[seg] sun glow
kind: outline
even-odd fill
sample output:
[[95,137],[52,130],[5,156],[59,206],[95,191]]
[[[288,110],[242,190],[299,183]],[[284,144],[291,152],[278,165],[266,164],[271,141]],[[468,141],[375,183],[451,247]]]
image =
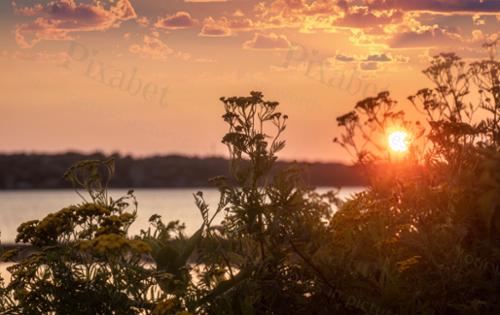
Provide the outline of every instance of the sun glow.
[[394,131],[388,134],[388,144],[391,150],[395,152],[402,153],[406,152],[408,151],[409,141],[409,137],[408,133],[404,131],[398,130],[399,131]]

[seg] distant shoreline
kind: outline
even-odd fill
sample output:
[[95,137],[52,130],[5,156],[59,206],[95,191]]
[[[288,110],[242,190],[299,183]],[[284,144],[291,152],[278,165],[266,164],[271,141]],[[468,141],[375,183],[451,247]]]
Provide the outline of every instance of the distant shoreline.
[[[86,160],[104,160],[110,158],[114,158],[116,162],[116,174],[111,183],[111,187],[119,189],[139,188],[204,188],[215,187],[208,180],[219,175],[228,176],[228,160],[221,157],[207,157],[203,158],[174,155],[155,156],[138,158],[116,154],[106,155],[99,153],[86,154],[74,152],[57,154],[0,154],[0,191],[15,190],[72,189],[71,185],[63,179],[63,175],[70,166],[79,161]],[[316,187],[358,187],[367,185],[367,180],[363,174],[361,167],[339,163],[308,162],[294,161],[277,161],[275,170],[300,167],[303,171],[301,176],[304,183]]]

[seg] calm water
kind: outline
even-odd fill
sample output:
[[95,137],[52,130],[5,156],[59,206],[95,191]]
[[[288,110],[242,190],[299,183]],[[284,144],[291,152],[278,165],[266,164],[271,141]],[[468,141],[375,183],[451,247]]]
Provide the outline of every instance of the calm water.
[[[209,206],[216,206],[218,202],[218,190],[203,188],[203,189],[191,188],[187,189],[139,189],[134,191],[139,203],[137,220],[131,227],[130,234],[137,234],[140,230],[148,227],[148,218],[154,214],[160,214],[165,221],[178,220],[186,224],[186,233],[190,234],[199,228],[201,221],[201,217],[194,203],[193,193],[201,190]],[[0,239],[2,243],[14,243],[17,227],[23,222],[42,218],[49,213],[54,212],[68,205],[79,203],[83,200],[72,190],[41,190],[31,191],[0,191]],[[345,198],[360,191],[364,188],[343,188],[340,193],[341,198]],[[126,190],[111,190],[111,195],[115,198],[119,197],[126,193]],[[0,274],[8,279],[8,274],[5,270],[6,265],[0,263]],[[318,190],[327,192],[328,188],[322,188]]]
[[[137,234],[141,229],[148,228],[148,218],[154,214],[160,214],[165,221],[178,220],[186,224],[186,230],[188,234],[195,231],[201,224],[201,217],[194,203],[193,193],[202,190],[206,201],[210,205],[216,206],[218,201],[218,190],[205,188],[201,189],[190,188],[188,189],[139,189],[134,191],[139,203],[137,220],[131,227],[131,234]],[[32,190],[28,191],[0,191],[0,239],[2,243],[11,243],[15,240],[17,226],[22,223],[29,220],[40,219],[49,213],[57,211],[66,206],[82,202],[81,198],[72,190]],[[340,196],[344,198],[359,191],[363,188],[343,188]],[[111,190],[111,196],[116,198],[126,193],[126,190]],[[320,191],[325,191],[329,188],[321,188]]]

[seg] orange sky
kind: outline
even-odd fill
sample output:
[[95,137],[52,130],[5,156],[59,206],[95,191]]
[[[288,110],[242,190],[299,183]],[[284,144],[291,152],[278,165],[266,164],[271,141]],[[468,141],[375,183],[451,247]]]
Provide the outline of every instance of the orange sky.
[[118,152],[140,155],[178,153],[192,155],[223,155],[226,148],[219,142],[226,128],[221,118],[223,108],[218,100],[220,96],[246,95],[250,90],[261,90],[267,98],[281,102],[281,110],[290,116],[286,135],[287,147],[280,156],[289,159],[332,161],[347,159],[346,154],[331,141],[339,133],[334,118],[351,109],[357,100],[387,89],[407,108],[406,96],[429,84],[421,73],[430,56],[442,51],[454,51],[466,59],[484,58],[487,54],[480,48],[483,42],[496,36],[500,30],[500,1],[459,0],[353,0],[277,0],[265,1],[243,0],[223,1],[195,0],[87,1],[59,0],[54,1],[1,1],[0,6],[0,62],[3,73],[0,79],[0,152],[29,151],[58,152],[68,150]]

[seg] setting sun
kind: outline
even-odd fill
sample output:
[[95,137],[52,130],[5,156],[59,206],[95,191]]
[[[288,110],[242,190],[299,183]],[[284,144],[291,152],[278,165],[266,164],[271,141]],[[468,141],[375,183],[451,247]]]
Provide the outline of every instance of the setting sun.
[[388,136],[388,144],[390,148],[392,151],[402,153],[408,151],[408,147],[409,139],[408,133],[404,131],[392,131]]

